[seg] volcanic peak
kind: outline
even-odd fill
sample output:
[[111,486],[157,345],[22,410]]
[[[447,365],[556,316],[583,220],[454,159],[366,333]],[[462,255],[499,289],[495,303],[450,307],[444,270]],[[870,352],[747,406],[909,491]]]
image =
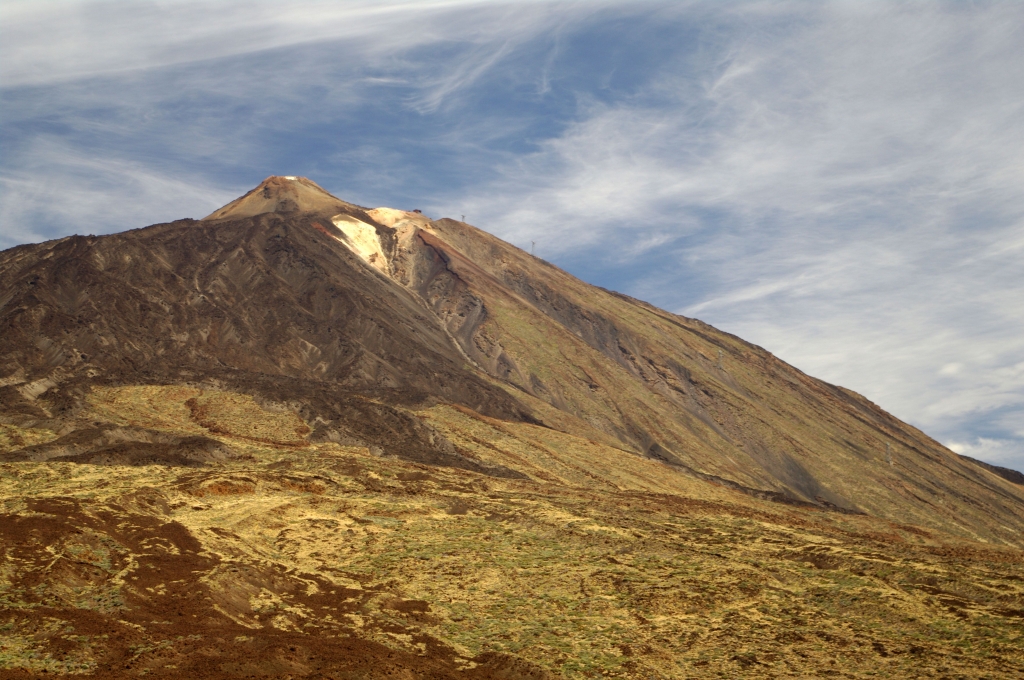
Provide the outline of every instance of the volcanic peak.
[[329,232],[318,222],[317,227],[340,242],[375,269],[390,276],[391,272],[390,258],[384,253],[393,251],[393,240],[397,237],[398,242],[406,245],[418,230],[431,231],[431,220],[418,211],[407,211],[384,207],[368,210],[337,198],[308,178],[293,176],[270,176],[252,190],[208,215],[203,221],[247,218],[268,213],[293,215],[314,213],[337,228],[337,232]]
[[282,176],[270,176],[249,192],[215,211],[203,219],[208,220],[249,217],[265,213],[280,213],[284,214],[310,212],[328,213],[332,215],[361,208],[337,198],[306,177]]

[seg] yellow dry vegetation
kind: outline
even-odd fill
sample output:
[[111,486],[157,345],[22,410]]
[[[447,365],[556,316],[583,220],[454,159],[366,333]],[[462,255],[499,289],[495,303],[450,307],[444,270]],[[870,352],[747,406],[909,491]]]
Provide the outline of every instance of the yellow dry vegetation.
[[682,495],[692,498],[722,498],[732,495],[697,479],[676,474],[667,474],[664,464],[601,442],[530,424],[506,422],[482,416],[466,408],[446,405],[432,408],[419,414],[463,450],[488,463],[505,466],[525,473],[535,480],[574,487],[621,491],[630,490]]
[[33,428],[24,428],[8,424],[0,424],[0,451],[11,451],[30,446],[47,443],[57,438],[57,434],[49,430]]
[[250,395],[220,392],[210,393],[205,392],[189,399],[186,403],[190,410],[192,419],[212,433],[286,446],[307,446],[306,436],[312,431],[296,413],[287,410],[270,411],[256,404]]
[[111,388],[94,388],[87,401],[95,415],[117,425],[129,425],[180,434],[220,435],[226,437],[287,446],[306,446],[310,429],[295,412],[283,409],[269,410],[257,404],[251,395],[181,386],[130,386]]
[[[372,455],[368,449],[307,441],[296,413],[266,410],[244,395],[181,387],[146,386],[95,390],[88,417],[125,425],[216,437],[240,456],[200,468],[95,466],[66,463],[0,464],[0,511],[24,515],[38,499],[74,499],[92,517],[130,513],[181,525],[197,540],[211,565],[193,579],[210,593],[210,611],[249,631],[221,644],[243,644],[270,629],[326,638],[352,634],[421,656],[438,644],[454,650],[463,668],[472,668],[486,651],[514,655],[561,677],[580,678],[1018,677],[1024,666],[1024,554],[870,517],[838,514],[772,504],[682,475],[667,475],[662,465],[596,441],[526,424],[497,421],[457,407],[437,406],[417,413],[469,456],[524,472],[530,479],[503,479]],[[11,563],[0,571],[0,602],[11,628],[0,634],[0,667],[69,674],[90,671],[106,642],[98,636],[81,638],[61,661],[48,651],[46,635],[75,635],[62,624],[61,611],[88,609],[122,623],[145,553],[173,552],[173,545],[155,540],[141,551],[83,532],[57,547],[109,576],[71,583],[52,579],[37,587],[48,599],[52,631],[31,637],[17,618],[36,607],[19,585],[28,563]],[[132,672],[170,672],[186,653],[188,641],[162,636],[160,621],[136,621],[146,642],[138,644]],[[155,603],[171,581],[141,593]],[[313,600],[329,590],[336,600]]]

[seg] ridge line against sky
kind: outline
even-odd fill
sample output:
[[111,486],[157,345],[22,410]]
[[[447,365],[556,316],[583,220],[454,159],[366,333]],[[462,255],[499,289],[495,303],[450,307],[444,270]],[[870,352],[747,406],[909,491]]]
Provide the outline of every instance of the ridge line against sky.
[[435,216],[458,216],[536,253],[589,281],[701,319],[762,346],[813,376],[856,390],[961,453],[1024,470],[1024,55],[1024,3],[768,3],[523,2],[368,3],[4,2],[0,12],[0,248],[76,233],[105,233],[212,211],[272,174],[306,175],[343,199],[369,206],[419,207]]

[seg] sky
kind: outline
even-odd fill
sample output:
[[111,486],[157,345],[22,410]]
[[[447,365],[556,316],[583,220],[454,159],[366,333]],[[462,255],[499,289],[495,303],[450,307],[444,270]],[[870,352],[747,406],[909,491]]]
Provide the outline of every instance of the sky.
[[230,2],[97,2],[0,0],[0,248],[79,233],[104,234],[184,217],[202,217],[272,175],[306,175],[340,198],[369,207],[421,208],[429,217],[461,217],[587,280],[740,335],[815,377],[853,389],[954,450],[999,465],[1024,471],[1024,3],[1012,2]]

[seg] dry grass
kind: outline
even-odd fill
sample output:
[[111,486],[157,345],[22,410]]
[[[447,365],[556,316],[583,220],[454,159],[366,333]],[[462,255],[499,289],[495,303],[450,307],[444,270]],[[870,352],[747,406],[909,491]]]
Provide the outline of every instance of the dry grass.
[[[0,503],[7,516],[31,517],[37,499],[76,499],[88,516],[152,517],[182,524],[216,563],[192,578],[215,595],[216,615],[250,631],[224,643],[239,645],[269,629],[315,635],[353,634],[416,654],[431,654],[437,644],[455,651],[463,668],[472,668],[486,651],[513,654],[566,677],[693,678],[738,677],[1018,677],[1024,666],[1024,555],[869,518],[803,511],[767,503],[684,477],[659,474],[660,465],[591,441],[528,425],[501,423],[446,406],[420,413],[469,454],[528,473],[530,481],[496,479],[457,470],[421,466],[372,455],[365,449],[305,442],[295,414],[262,410],[245,396],[173,387],[135,387],[96,391],[89,416],[121,424],[213,436],[250,458],[214,464],[198,470],[157,466],[113,467],[56,463],[20,463],[0,465]],[[92,670],[108,642],[75,629],[73,612],[86,611],[139,626],[132,672],[171,673],[188,641],[161,635],[160,622],[129,618],[143,596],[155,602],[172,583],[137,586],[147,554],[173,548],[158,541],[138,550],[97,525],[39,549],[48,559],[38,562],[5,560],[0,571],[0,668],[67,673]],[[32,570],[63,568],[58,556],[74,560],[76,577],[30,580]],[[329,607],[309,598],[328,590],[344,594]],[[57,638],[64,639],[60,658],[50,652]]]

